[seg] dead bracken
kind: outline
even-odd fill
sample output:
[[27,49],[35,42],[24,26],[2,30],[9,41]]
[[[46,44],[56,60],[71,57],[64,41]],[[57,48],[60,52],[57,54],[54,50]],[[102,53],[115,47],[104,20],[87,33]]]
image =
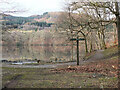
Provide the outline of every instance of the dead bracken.
[[113,76],[117,77],[118,69],[118,60],[110,60],[108,61],[107,59],[106,61],[92,62],[91,63],[78,66],[69,66],[66,68],[62,68],[51,70],[54,72],[76,72],[85,73],[83,72],[88,73],[99,73],[104,75]]

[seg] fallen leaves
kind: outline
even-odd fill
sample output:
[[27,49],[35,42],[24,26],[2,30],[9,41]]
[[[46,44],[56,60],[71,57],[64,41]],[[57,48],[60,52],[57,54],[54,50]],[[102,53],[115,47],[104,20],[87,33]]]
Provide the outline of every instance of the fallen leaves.
[[119,68],[113,65],[111,66],[115,69],[117,69]]
[[60,68],[52,70],[52,71],[59,72],[76,72],[85,73],[83,72],[88,73],[99,73],[103,75],[113,76],[118,77],[117,75],[118,71],[118,60],[107,60],[105,61],[93,62],[86,64],[78,66],[69,66],[66,68]]

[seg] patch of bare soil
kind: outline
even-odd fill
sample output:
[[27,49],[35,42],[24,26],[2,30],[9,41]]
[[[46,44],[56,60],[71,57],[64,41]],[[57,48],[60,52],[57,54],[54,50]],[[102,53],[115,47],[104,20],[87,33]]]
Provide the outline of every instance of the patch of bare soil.
[[19,74],[20,75],[17,75],[13,77],[12,77],[11,81],[6,84],[4,88],[14,88],[14,86],[19,82],[17,81],[21,79],[20,78],[23,76]]

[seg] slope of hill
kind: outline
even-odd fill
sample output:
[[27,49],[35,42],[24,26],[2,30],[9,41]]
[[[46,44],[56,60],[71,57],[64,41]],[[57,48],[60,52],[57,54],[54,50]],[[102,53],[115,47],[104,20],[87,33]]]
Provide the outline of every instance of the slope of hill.
[[14,24],[20,25],[24,24],[28,22],[31,22],[33,20],[28,17],[18,17],[10,15],[5,14],[0,14],[1,15],[2,15],[3,25],[16,25]]
[[[5,14],[1,14],[2,16],[3,24],[4,26],[9,25],[18,25],[16,26],[21,25],[27,25],[25,24],[40,26],[38,27],[45,26],[49,27],[48,26],[50,27],[53,23],[56,23],[54,22],[58,19],[56,18],[62,13],[60,12],[46,12],[41,15],[34,15],[27,17],[19,17]],[[42,25],[45,24],[47,25]]]
[[38,15],[30,16],[30,18],[32,18],[36,21],[41,22],[54,23],[55,23],[55,22],[57,18],[62,12],[47,12],[43,13],[43,15]]
[[3,16],[3,20],[10,21],[20,21],[20,20],[24,22],[26,21],[27,22],[36,21],[41,22],[54,23],[57,18],[62,12],[46,12],[41,15],[34,15],[27,17],[19,17],[5,14],[0,14],[1,15]]
[[92,60],[103,60],[113,58],[118,58],[118,47],[119,46],[116,45],[112,46],[105,50],[94,51],[94,52],[86,54],[85,60],[89,61]]

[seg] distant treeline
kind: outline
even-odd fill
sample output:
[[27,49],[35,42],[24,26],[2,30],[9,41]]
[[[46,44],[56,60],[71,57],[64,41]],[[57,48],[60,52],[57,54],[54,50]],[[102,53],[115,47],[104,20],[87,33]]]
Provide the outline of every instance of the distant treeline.
[[39,22],[31,22],[30,20],[18,19],[17,20],[5,21],[2,22],[2,25],[13,25],[14,26],[19,25],[23,25],[28,22],[31,24],[29,25],[33,25],[41,27],[52,27],[50,26],[54,24],[53,23]]
[[5,21],[2,22],[4,26],[5,25],[22,25],[28,22],[31,22],[32,20],[26,17],[20,17],[8,16],[4,16],[3,19]]
[[53,26],[53,23],[40,22],[32,22],[31,25],[35,25],[41,27],[51,27],[52,24]]
[[19,17],[8,15],[3,15],[3,19],[4,21],[2,23],[3,26],[12,26],[17,28],[19,24],[20,25],[23,25],[27,23],[29,23],[29,25],[33,25],[41,27],[50,27],[53,23],[39,22],[38,22],[33,19],[37,18],[41,18],[45,16],[47,13],[48,15],[48,12],[44,12],[46,13],[43,13],[43,15],[41,15],[30,17]]
[[[25,23],[29,23],[29,25],[35,25],[41,27],[49,27],[54,23],[40,22],[34,21],[33,18],[29,17],[18,17],[12,16],[8,15],[10,16],[4,16],[3,19],[4,21],[1,23],[5,26],[6,25],[16,26],[20,25],[24,25]],[[46,13],[45,12],[45,14],[46,14]]]

